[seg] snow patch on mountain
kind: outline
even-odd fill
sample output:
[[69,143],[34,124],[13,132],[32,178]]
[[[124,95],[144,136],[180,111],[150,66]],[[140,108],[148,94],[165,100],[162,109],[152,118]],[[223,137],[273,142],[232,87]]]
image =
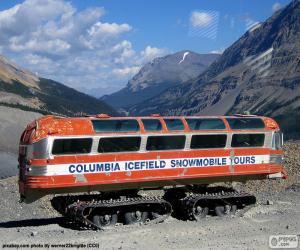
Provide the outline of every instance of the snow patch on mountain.
[[184,61],[186,57],[190,52],[185,52],[183,55],[183,56],[180,62],[178,63],[180,64]]

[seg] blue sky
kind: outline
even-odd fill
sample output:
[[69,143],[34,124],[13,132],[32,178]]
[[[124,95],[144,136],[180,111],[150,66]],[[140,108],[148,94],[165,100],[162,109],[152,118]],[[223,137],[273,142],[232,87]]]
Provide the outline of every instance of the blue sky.
[[188,0],[184,1],[160,0],[145,1],[131,0],[102,0],[69,1],[59,0],[30,0],[22,1],[0,0],[0,52],[12,60],[38,74],[64,83],[75,88],[100,95],[115,91],[126,85],[127,81],[146,63],[156,57],[182,50],[190,50],[200,53],[221,52],[241,36],[247,29],[271,16],[274,11],[288,4],[288,0],[222,0]]
[[[131,41],[135,44],[137,49],[143,49],[144,46],[149,43],[157,47],[165,47],[173,51],[188,49],[201,53],[206,53],[215,50],[228,47],[246,31],[246,21],[247,17],[255,21],[262,21],[272,15],[273,11],[273,5],[277,3],[281,6],[286,5],[289,1],[284,0],[280,1],[274,0],[210,0],[189,0],[183,1],[177,0],[164,0],[140,1],[136,0],[122,1],[99,1],[95,0],[93,1],[71,1],[77,6],[83,8],[87,5],[104,6],[107,10],[107,14],[103,19],[112,22],[126,22],[133,26],[135,30],[130,37]],[[219,19],[217,35],[217,39],[211,39],[199,36],[193,36],[189,35],[189,28],[190,24],[189,20],[190,16],[193,11],[215,11],[219,13]]]

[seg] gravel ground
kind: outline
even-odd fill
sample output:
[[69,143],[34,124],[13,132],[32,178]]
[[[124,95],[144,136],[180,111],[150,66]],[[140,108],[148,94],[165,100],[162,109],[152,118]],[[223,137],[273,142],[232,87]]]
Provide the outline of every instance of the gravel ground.
[[24,111],[19,109],[2,106],[0,104],[0,179],[6,178],[8,177],[17,175],[17,164],[18,155],[17,157],[19,139],[24,129],[27,125],[29,123],[41,116],[41,114],[32,112]]
[[[0,152],[8,152],[12,153],[17,154],[18,150],[18,145],[20,137],[26,126],[31,122],[41,116],[41,114],[33,112],[24,111],[19,109],[2,106],[0,104]],[[2,156],[1,159],[2,161]]]
[[18,157],[16,154],[10,153],[0,152],[1,165],[0,170],[0,179],[2,179],[17,175],[17,171],[18,161],[17,162]]
[[[256,206],[247,211],[243,216],[237,216],[223,218],[215,217],[208,217],[200,222],[183,221],[170,217],[165,222],[154,225],[137,225],[133,227],[119,226],[107,231],[79,231],[65,227],[63,220],[57,213],[52,210],[49,204],[49,197],[29,205],[18,203],[17,178],[11,177],[0,181],[0,195],[2,199],[0,206],[1,215],[0,220],[0,248],[7,244],[29,244],[29,249],[31,244],[76,244],[71,247],[61,247],[49,249],[78,249],[80,244],[99,244],[99,249],[200,249],[268,249],[269,235],[287,234],[300,235],[300,144],[290,143],[285,146],[286,155],[285,166],[289,174],[289,180],[271,181],[252,181],[245,185],[237,184],[241,188],[255,193],[258,201]],[[33,249],[47,249],[40,246]]]

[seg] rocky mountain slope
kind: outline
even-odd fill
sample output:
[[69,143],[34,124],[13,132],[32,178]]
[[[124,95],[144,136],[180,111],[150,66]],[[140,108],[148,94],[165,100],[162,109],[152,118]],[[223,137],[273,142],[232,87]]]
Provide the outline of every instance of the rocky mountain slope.
[[161,94],[149,99],[130,108],[130,114],[141,115],[159,113],[167,115],[182,114],[222,114],[239,113],[245,111],[249,111],[254,114],[270,115],[279,121],[284,131],[292,135],[299,134],[300,110],[300,1],[293,1],[285,8],[278,11],[271,17],[246,33],[223,53],[221,57],[202,74],[192,81],[169,88]]
[[38,85],[39,80],[37,76],[26,70],[21,68],[17,65],[11,62],[3,56],[0,55],[0,79],[4,82],[8,83],[13,84],[13,81],[17,81],[28,87],[37,88],[39,88]]
[[111,107],[102,101],[79,92],[62,84],[49,79],[41,78],[9,61],[9,60],[2,56],[0,56],[0,105],[15,107],[25,110],[36,111],[40,113],[56,113],[66,115],[75,115],[83,113],[89,114],[102,113],[116,114],[117,112]]
[[[34,120],[42,116],[42,114],[35,112],[26,111],[10,107],[0,106],[0,152],[8,152],[14,154],[18,153],[20,137],[26,126]],[[0,157],[1,161],[3,159]]]
[[200,74],[221,55],[217,54],[200,54],[190,51],[181,51],[174,54],[171,54],[164,57],[157,58],[143,66],[139,72],[129,81],[126,87],[115,93],[102,97],[102,100],[117,108],[126,108],[159,94],[168,88],[177,84],[180,84],[193,78],[194,78]]
[[35,112],[26,111],[10,107],[0,106],[0,179],[7,178],[7,177],[17,175],[18,171],[18,159],[19,141],[22,133],[27,124],[43,115]]

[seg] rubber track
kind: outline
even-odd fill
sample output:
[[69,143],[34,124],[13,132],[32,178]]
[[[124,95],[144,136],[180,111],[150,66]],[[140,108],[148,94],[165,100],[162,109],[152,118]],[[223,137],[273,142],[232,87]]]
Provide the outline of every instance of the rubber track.
[[[110,208],[127,207],[137,205],[158,204],[166,210],[166,214],[164,214],[155,219],[146,222],[143,224],[153,224],[162,222],[170,216],[172,212],[172,207],[170,203],[161,197],[154,196],[150,197],[142,197],[102,200],[95,199],[91,201],[89,200],[81,200],[81,196],[61,196],[56,198],[60,199],[59,203],[66,202],[66,206],[64,211],[60,211],[63,215],[67,216],[78,229],[90,229],[99,230],[97,229],[105,230],[113,228],[111,227],[99,227],[90,220],[84,214],[85,209],[92,208],[90,209],[101,208]],[[193,213],[193,208],[196,203],[202,200],[205,201],[216,201],[218,200],[225,203],[230,203],[230,199],[237,199],[237,202],[242,203],[243,197],[246,205],[243,209],[238,210],[237,214],[241,216],[252,207],[255,205],[255,197],[249,193],[233,191],[227,192],[221,191],[223,192],[190,193],[186,193],[186,197],[177,200],[184,204],[185,210],[183,212],[188,220],[195,220]],[[126,227],[134,226],[134,224],[130,225],[126,225]]]
[[171,215],[172,209],[171,204],[160,197],[133,197],[135,198],[115,199],[104,200],[94,201],[79,201],[72,204],[67,207],[66,215],[70,218],[76,221],[82,223],[81,228],[92,229],[99,229],[104,230],[112,227],[100,227],[95,224],[84,215],[85,209],[89,209],[104,208],[102,209],[111,208],[115,208],[127,206],[154,204],[158,204],[166,210],[166,214],[164,214],[152,220],[146,222],[143,224],[150,224],[159,223],[163,221]]
[[[202,200],[207,202],[208,201],[214,201],[219,200],[225,203],[231,203],[226,200],[231,199],[240,199],[236,201],[240,202],[241,198],[248,199],[252,202],[250,203],[255,203],[255,197],[249,193],[243,192],[231,191],[233,192],[225,192],[196,194],[194,193],[188,193],[186,197],[181,199],[182,204],[184,204],[186,208],[186,211],[183,211],[188,219],[191,220],[195,220],[193,209],[194,205],[198,202]],[[241,216],[242,214],[240,211],[239,215]],[[249,208],[252,207],[247,204]],[[245,208],[245,212],[247,211]]]

